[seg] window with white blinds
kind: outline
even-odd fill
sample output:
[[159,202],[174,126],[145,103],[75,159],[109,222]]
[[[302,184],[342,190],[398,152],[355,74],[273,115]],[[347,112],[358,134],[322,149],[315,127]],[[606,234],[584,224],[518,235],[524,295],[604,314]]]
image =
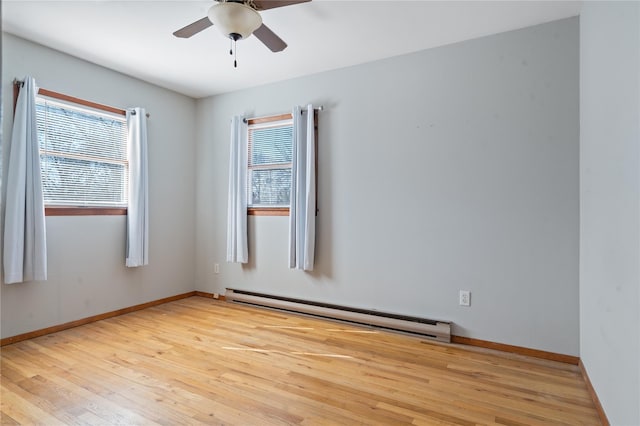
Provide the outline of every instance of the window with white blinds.
[[249,124],[248,131],[248,207],[289,207],[290,201],[292,156],[293,146],[293,125],[291,119],[255,124]]
[[36,118],[41,164],[41,172],[45,205],[56,206],[104,207],[126,207],[128,187],[127,132],[126,118],[122,115],[113,114],[40,96],[36,97]]

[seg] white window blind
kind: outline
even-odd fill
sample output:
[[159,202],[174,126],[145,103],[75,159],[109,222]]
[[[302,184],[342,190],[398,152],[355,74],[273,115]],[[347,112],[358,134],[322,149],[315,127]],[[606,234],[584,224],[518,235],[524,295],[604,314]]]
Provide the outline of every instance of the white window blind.
[[44,201],[46,205],[97,207],[127,207],[128,168],[127,153],[127,129],[125,117],[38,96],[36,102],[37,131],[39,143]]
[[250,207],[288,207],[290,203],[292,148],[292,138],[293,132],[292,119],[280,121],[250,125],[248,132],[248,183],[248,198]]

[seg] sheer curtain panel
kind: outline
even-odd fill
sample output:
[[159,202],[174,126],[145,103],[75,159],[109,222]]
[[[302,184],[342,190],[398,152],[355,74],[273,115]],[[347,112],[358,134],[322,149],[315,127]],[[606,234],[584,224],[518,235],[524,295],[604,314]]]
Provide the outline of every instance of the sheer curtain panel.
[[4,280],[6,284],[47,279],[47,261],[44,205],[42,191],[39,149],[36,126],[36,114],[35,99],[37,91],[35,80],[31,77],[25,77],[23,85],[19,93],[16,107],[10,144],[7,154],[9,158],[7,172],[3,251]]
[[127,110],[126,116],[128,131],[129,190],[128,199],[127,222],[126,267],[135,267],[147,265],[149,261],[148,257],[149,243],[148,170],[147,126],[146,119],[146,112],[144,108],[133,108]]
[[248,263],[247,214],[247,125],[241,116],[236,116],[232,118],[231,127],[228,205],[227,240],[227,262],[242,263]]
[[293,110],[293,147],[289,239],[289,267],[293,269],[300,269],[312,272],[314,266],[315,246],[316,191],[315,156],[316,151],[315,146],[314,107],[310,104],[304,110],[296,105]]

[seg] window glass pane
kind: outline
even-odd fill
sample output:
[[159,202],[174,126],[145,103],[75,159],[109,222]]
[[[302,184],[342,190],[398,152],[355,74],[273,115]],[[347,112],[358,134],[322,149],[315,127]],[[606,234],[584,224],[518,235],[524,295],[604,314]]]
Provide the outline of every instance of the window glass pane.
[[62,153],[79,154],[107,159],[126,160],[126,144],[121,143],[126,136],[126,123],[122,120],[107,116],[98,115],[63,107],[49,102],[36,104],[36,109],[40,148],[44,150],[53,151]]
[[250,205],[265,206],[288,206],[290,202],[291,174],[291,168],[282,168],[280,169],[270,169],[252,170],[250,173],[251,190]]
[[252,165],[276,164],[289,163],[292,161],[292,125],[281,127],[257,128],[251,130],[251,157],[249,160]]
[[92,206],[100,205],[119,206],[126,206],[126,196],[125,192],[126,172],[124,165],[50,156],[41,156],[41,162],[43,191],[45,204]]
[[290,203],[291,168],[293,145],[292,137],[293,133],[291,120],[281,120],[253,125],[249,126],[249,148],[248,205],[254,207],[287,207]]

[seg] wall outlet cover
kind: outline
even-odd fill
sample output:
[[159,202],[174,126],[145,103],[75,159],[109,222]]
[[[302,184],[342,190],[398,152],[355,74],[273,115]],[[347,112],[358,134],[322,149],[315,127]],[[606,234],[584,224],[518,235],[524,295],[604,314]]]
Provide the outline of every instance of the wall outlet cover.
[[460,290],[459,295],[459,305],[464,306],[470,306],[470,302],[471,292],[466,290]]

